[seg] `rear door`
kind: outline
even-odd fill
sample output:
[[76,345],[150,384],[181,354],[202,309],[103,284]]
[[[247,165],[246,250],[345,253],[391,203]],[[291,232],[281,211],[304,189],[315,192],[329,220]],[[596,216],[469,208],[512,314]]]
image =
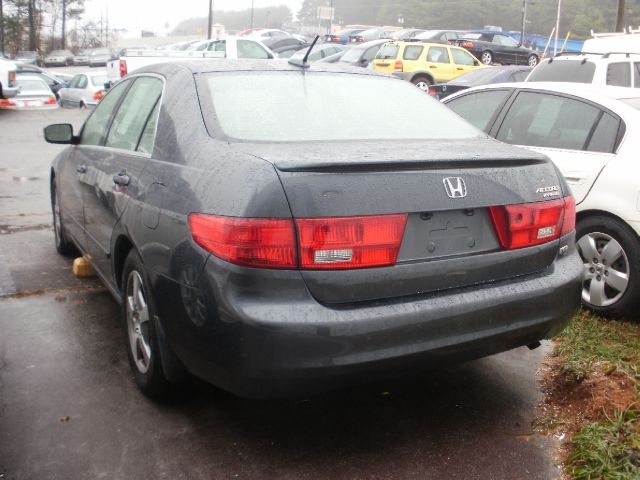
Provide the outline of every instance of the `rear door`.
[[454,70],[455,72],[454,66],[451,61],[448,49],[446,46],[429,46],[426,56],[426,71],[430,72],[437,83],[448,81],[455,77]]
[[133,79],[130,86],[113,117],[102,146],[96,147],[91,158],[87,158],[90,168],[90,183],[86,192],[84,203],[85,209],[85,224],[88,240],[88,250],[92,257],[95,266],[108,278],[112,278],[111,263],[110,259],[112,234],[116,223],[124,211],[131,198],[139,198],[147,188],[138,181],[150,155],[146,146],[148,136],[155,133],[155,124],[164,82],[156,76],[139,76]]
[[594,104],[576,98],[548,92],[520,91],[501,121],[490,133],[500,141],[529,148],[548,155],[559,168],[569,183],[578,204],[583,201],[591,187],[606,164],[613,158],[623,126],[620,119],[612,113]]

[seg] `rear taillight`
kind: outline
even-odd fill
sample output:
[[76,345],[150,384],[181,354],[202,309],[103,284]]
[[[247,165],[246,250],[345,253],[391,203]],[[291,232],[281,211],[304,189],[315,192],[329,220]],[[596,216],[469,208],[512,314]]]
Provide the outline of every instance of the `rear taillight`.
[[347,269],[386,266],[395,264],[404,232],[407,219],[407,214],[349,217],[296,219],[300,249],[300,268],[305,269]]
[[289,219],[266,219],[227,217],[202,214],[190,214],[189,225],[193,240],[204,249],[224,260],[240,265],[264,268],[304,269],[308,270],[323,269],[351,269],[395,265],[404,233],[407,218],[407,214],[349,217]]
[[341,38],[338,36],[333,36],[332,38],[331,36],[331,41],[335,43],[339,43],[341,42]]
[[8,77],[8,84],[10,87],[14,87],[16,84],[16,72],[14,71],[10,71]]
[[465,41],[461,43],[461,46],[464,48],[472,48],[474,47],[474,43],[470,41]]
[[126,76],[128,72],[127,71],[127,67],[126,60],[120,59],[119,63],[119,67],[120,73],[121,78]]
[[297,267],[296,245],[293,222],[289,219],[264,219],[229,217],[200,214],[190,214],[189,219],[189,225],[193,240],[204,249],[222,259],[238,265],[267,268],[293,268]]
[[505,249],[515,249],[528,247],[545,243],[556,239],[574,229],[575,225],[575,203],[572,196],[564,199],[523,204],[490,207],[490,211],[500,244]]
[[429,95],[432,96],[436,96],[437,94],[437,90],[433,87],[429,87],[428,92]]
[[8,99],[0,99],[0,107],[7,107],[16,106],[16,103]]
[[394,72],[403,72],[403,63],[401,60],[397,60],[394,65]]
[[96,101],[100,101],[104,96],[104,91],[99,91],[94,93],[93,98]]
[[364,38],[362,37],[357,37],[356,41],[359,42],[364,42]]
[[57,100],[56,100],[55,96],[50,96],[47,101],[44,102],[46,106],[47,105],[53,105],[57,104]]

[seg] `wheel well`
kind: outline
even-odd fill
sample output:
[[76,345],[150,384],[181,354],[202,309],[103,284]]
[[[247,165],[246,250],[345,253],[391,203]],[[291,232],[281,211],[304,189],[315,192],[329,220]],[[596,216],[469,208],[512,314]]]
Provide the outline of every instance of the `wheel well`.
[[423,77],[428,79],[433,83],[435,83],[434,79],[430,74],[423,72],[422,72],[414,75],[411,79],[411,81],[412,83],[416,81],[416,79]]
[[113,263],[115,280],[119,290],[121,290],[122,275],[125,261],[130,251],[134,248],[132,243],[125,235],[121,235],[116,241],[113,253]]
[[576,214],[576,222],[578,222],[592,216],[603,216],[608,217],[614,220],[618,221],[624,225],[626,225],[630,231],[634,233],[639,240],[640,239],[634,229],[630,227],[626,221],[618,216],[606,211],[596,210],[584,210],[586,211],[581,211]]

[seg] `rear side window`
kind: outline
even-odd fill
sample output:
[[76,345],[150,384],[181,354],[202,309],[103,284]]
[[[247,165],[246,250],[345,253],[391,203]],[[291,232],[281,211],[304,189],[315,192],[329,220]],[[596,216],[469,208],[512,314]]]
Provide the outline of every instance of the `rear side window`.
[[427,56],[427,62],[438,63],[450,63],[448,52],[445,47],[430,47]]
[[640,88],[640,63],[636,62],[637,63],[634,63],[633,71],[634,83],[634,87],[636,88]]
[[405,48],[403,55],[403,59],[406,60],[417,60],[420,56],[423,50],[423,47],[421,46],[410,45]]
[[223,52],[225,57],[226,57],[226,40],[218,40],[220,41],[215,41],[210,43],[206,48],[207,51]]
[[84,125],[81,135],[80,144],[85,145],[101,145],[106,134],[106,131],[114,109],[122,96],[131,83],[130,79],[116,84],[107,95],[102,99]]
[[561,96],[535,92],[521,92],[513,103],[502,124],[496,138],[507,143],[521,145],[576,150],[586,150],[586,146],[596,122],[599,118],[601,110],[581,101]]
[[80,75],[77,82],[76,88],[83,89],[87,87],[88,81],[87,77],[84,75]]
[[262,47],[258,43],[248,40],[237,40],[237,52],[238,58],[259,59],[267,59],[271,58],[270,54]]
[[398,53],[399,48],[398,45],[386,44],[380,49],[375,58],[378,59],[395,59]]
[[137,79],[127,94],[114,118],[112,125],[109,131],[105,146],[127,150],[135,151],[142,135],[145,126],[162,92],[162,81],[152,77],[142,77]]
[[630,63],[628,62],[621,62],[617,63],[612,63],[608,65],[607,72],[607,76],[606,81],[607,85],[626,87],[630,87],[631,78]]
[[536,81],[571,82],[586,83],[592,83],[596,67],[594,63],[589,61],[584,62],[580,60],[555,60],[557,61],[545,62],[538,65],[529,76],[527,82]]
[[589,151],[608,153],[614,153],[617,145],[620,122],[617,118],[607,113],[603,113],[602,117],[599,122],[592,136],[588,146]]
[[487,132],[490,127],[489,123],[510,94],[511,90],[493,90],[474,93],[458,97],[446,103],[452,110],[477,128]]

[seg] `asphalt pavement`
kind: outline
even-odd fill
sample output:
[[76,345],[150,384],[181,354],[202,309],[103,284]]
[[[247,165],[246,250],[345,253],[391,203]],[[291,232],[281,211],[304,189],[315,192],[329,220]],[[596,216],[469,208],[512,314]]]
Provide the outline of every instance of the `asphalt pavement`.
[[63,147],[43,143],[42,128],[51,123],[70,123],[79,128],[87,112],[63,109],[37,112],[0,111],[0,479],[237,479],[530,479],[560,478],[553,456],[555,440],[532,433],[531,425],[542,397],[534,375],[549,345],[530,352],[525,347],[491,357],[404,379],[353,388],[306,399],[267,402],[242,400],[197,380],[191,382],[171,401],[156,404],[139,393],[130,374],[125,347],[125,334],[117,305],[97,279],[75,279],[71,273],[71,259],[58,256],[54,249],[48,186],[50,161]]

